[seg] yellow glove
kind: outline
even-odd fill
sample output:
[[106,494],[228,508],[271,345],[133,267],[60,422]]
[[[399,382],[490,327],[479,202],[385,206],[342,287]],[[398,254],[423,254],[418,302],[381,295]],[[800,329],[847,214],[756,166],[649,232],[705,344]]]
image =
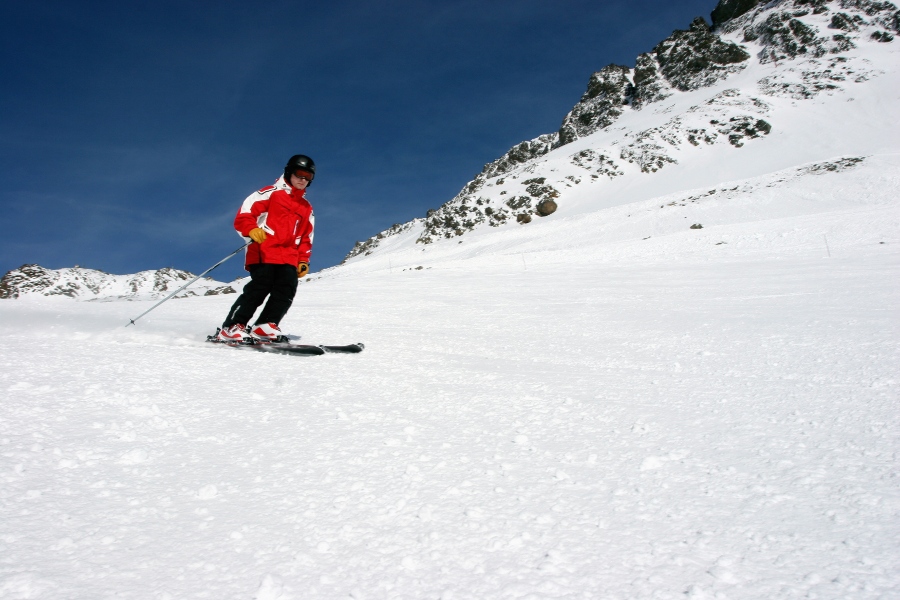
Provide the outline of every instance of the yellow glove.
[[309,273],[309,267],[308,263],[302,262],[297,265],[297,278],[301,278],[305,276]]
[[266,234],[264,230],[260,228],[254,228],[248,234],[251,239],[255,242],[260,244],[267,238]]

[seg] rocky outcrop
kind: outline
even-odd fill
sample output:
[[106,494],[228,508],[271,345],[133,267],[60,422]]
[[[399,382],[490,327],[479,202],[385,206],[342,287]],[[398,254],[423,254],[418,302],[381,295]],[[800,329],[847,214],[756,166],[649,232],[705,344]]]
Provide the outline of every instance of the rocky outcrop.
[[711,18],[713,27],[718,27],[726,22],[742,15],[751,10],[761,3],[762,0],[721,0],[711,13]]
[[698,16],[687,30],[678,30],[657,45],[652,52],[638,55],[634,70],[618,65],[610,65],[592,75],[587,90],[578,103],[566,116],[558,133],[558,146],[564,145],[609,126],[621,115],[626,104],[636,108],[662,100],[671,95],[672,89],[687,91],[708,86],[743,68],[742,64],[749,59],[750,54],[736,44],[724,41],[716,35],[702,18]]
[[462,192],[474,192],[473,186],[480,187],[486,179],[498,176],[509,172],[534,159],[546,154],[557,145],[558,134],[545,134],[532,140],[522,142],[512,148],[498,159],[485,165],[482,171]]
[[[799,58],[820,58],[830,54],[840,54],[856,47],[852,34],[864,28],[881,27],[885,31],[875,30],[869,36],[877,40],[892,41],[894,36],[890,33],[900,31],[900,12],[893,3],[867,0],[794,0],[776,5],[775,9],[769,9],[765,2],[750,6],[735,18],[722,24],[722,31],[743,30],[743,40],[761,45],[758,56],[762,63],[793,60]],[[833,11],[826,31],[806,23],[803,18],[809,15],[824,15]]]
[[578,103],[565,117],[558,133],[558,146],[562,146],[610,125],[622,114],[623,106],[632,94],[633,85],[630,79],[631,70],[627,66],[609,65],[591,76],[586,91]]
[[759,54],[760,61],[764,63],[794,59],[799,56],[820,57],[825,55],[828,51],[828,39],[818,35],[817,29],[785,12],[777,12],[770,14],[763,22],[744,28],[744,39],[748,41],[758,41],[763,47]]
[[645,105],[662,100],[672,95],[671,86],[662,75],[655,54],[651,53],[645,53],[638,56],[632,78],[633,86],[631,94],[631,104],[633,108],[639,109]]
[[515,198],[508,200],[508,206],[493,206],[474,193],[480,188],[467,188],[452,200],[444,204],[440,208],[429,212],[423,223],[423,233],[418,237],[417,242],[427,244],[441,238],[449,238],[459,236],[481,224],[486,223],[495,226],[505,223],[510,217],[510,210],[514,210]]
[[689,30],[677,30],[668,38],[656,46],[653,50],[662,75],[671,86],[683,92],[709,86],[742,68],[741,64],[750,58],[750,54],[738,45],[724,41],[712,31],[702,17],[697,17],[691,24]]
[[575,165],[591,172],[591,177],[595,179],[604,176],[611,179],[620,176],[624,174],[619,165],[608,156],[590,149],[585,149],[570,156],[570,162]]

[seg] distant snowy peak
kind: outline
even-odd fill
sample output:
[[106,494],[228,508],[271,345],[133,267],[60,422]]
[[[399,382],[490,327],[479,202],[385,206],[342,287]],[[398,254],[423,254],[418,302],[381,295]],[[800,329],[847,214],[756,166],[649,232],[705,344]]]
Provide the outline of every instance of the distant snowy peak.
[[[635,60],[635,68],[612,64],[591,75],[583,97],[563,119],[559,130],[520,143],[489,164],[450,201],[419,219],[396,225],[356,245],[344,260],[373,253],[388,238],[416,229],[419,245],[456,237],[483,225],[498,227],[510,223],[526,224],[565,205],[576,185],[625,177],[642,177],[686,160],[684,147],[717,146],[720,154],[728,148],[740,148],[752,140],[764,140],[780,124],[777,105],[839,93],[885,73],[869,54],[870,50],[890,44],[900,29],[900,10],[890,2],[866,0],[720,0],[712,14],[712,28],[698,16],[686,30],[678,30]],[[683,97],[691,104],[673,111]],[[803,163],[832,157],[809,156]]]
[[[82,300],[144,300],[160,298],[171,293],[194,277],[192,273],[171,268],[140,272],[132,275],[113,275],[97,270],[78,267],[53,270],[32,264],[26,264],[7,273],[0,281],[0,299],[12,299],[27,295],[62,296]],[[180,298],[193,296],[237,293],[231,286],[205,277],[175,296]]]

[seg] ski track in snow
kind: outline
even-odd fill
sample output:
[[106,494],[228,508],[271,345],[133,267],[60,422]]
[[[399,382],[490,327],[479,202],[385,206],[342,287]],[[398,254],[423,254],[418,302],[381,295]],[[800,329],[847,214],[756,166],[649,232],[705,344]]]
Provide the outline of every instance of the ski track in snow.
[[39,298],[0,303],[3,415],[0,425],[0,598],[677,598],[887,597],[900,591],[897,467],[898,258],[896,243],[826,258],[821,253],[621,263],[529,264],[443,263],[421,271],[388,271],[305,283],[284,326],[310,342],[367,342],[363,355],[298,358],[241,352],[201,342],[231,302],[230,297],[180,300],[165,304],[137,327],[121,327],[144,303],[85,303]]

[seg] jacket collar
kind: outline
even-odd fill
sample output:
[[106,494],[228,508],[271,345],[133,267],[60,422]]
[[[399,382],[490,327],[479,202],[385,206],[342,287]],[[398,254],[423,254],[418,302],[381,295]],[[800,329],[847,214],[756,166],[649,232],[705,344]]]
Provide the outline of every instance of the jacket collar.
[[275,186],[279,189],[285,190],[293,198],[298,200],[305,199],[305,189],[303,190],[295,188],[287,182],[285,180],[283,175],[276,181]]

